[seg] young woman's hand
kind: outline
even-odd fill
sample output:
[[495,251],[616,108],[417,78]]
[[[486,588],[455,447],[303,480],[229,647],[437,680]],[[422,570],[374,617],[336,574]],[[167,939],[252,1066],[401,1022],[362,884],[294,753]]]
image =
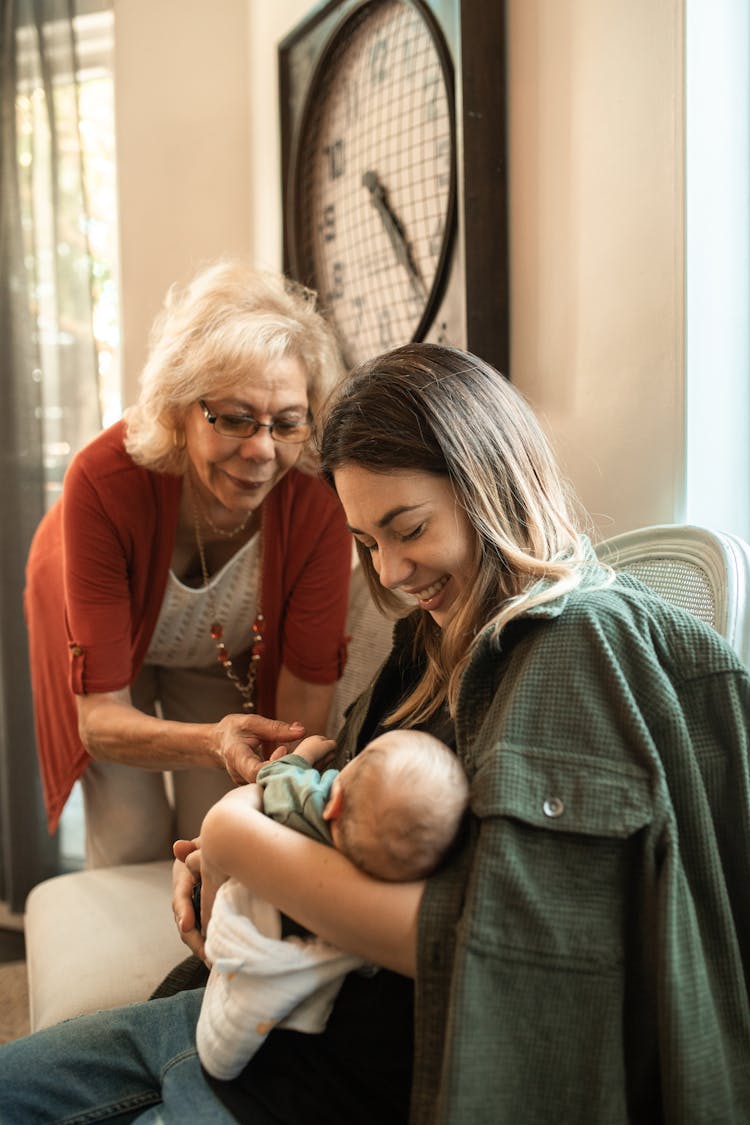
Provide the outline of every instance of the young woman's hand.
[[[205,950],[205,936],[212,912],[216,893],[221,885],[228,877],[227,873],[220,869],[201,846],[200,837],[192,840],[178,840],[174,842],[173,889],[172,906],[181,939],[195,955],[206,961]],[[255,785],[243,785],[226,794],[218,803],[242,810],[259,811],[262,805],[261,794]],[[200,885],[200,918],[196,917],[194,902],[194,890]]]
[[175,860],[173,867],[173,885],[172,906],[175,919],[181,939],[195,955],[205,961],[204,937],[197,923],[193,902],[193,890],[200,881],[200,840],[177,840],[172,847]]

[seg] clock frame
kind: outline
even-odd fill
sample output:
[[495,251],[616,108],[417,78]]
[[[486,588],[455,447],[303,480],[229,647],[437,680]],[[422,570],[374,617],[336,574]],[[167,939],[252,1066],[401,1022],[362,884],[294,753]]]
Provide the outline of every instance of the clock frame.
[[[451,199],[455,229],[446,231],[437,273],[422,315],[408,338],[438,340],[473,351],[509,375],[509,327],[505,118],[504,5],[490,0],[399,0],[406,7],[419,8],[424,18],[435,24],[452,60],[455,200]],[[302,275],[298,254],[294,253],[300,188],[295,179],[299,153],[305,146],[304,125],[310,90],[344,25],[354,26],[354,17],[381,0],[328,0],[312,10],[279,44],[284,271],[315,287],[316,278]]]

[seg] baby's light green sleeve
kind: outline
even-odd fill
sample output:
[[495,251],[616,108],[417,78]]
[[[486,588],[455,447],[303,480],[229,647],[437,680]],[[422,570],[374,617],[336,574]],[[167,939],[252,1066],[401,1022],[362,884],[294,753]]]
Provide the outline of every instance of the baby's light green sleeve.
[[333,782],[340,771],[330,768],[322,774],[298,755],[290,754],[276,761],[267,763],[258,772],[257,783],[263,791],[263,811],[277,822],[295,829],[316,840],[331,845],[332,841],[328,823],[323,818],[323,811],[328,803]]

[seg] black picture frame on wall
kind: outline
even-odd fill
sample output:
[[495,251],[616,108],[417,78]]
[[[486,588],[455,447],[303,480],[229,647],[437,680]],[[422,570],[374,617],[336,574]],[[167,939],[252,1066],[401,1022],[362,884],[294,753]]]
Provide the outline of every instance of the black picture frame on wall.
[[[479,355],[510,376],[510,323],[506,135],[505,4],[489,0],[397,0],[427,9],[447,44],[453,65],[455,180],[455,223],[434,308],[430,309],[431,322],[421,324],[418,338],[445,340]],[[304,119],[312,81],[332,41],[362,8],[380,0],[327,0],[313,8],[279,44],[278,53],[281,138],[281,187],[284,224],[284,270],[305,283],[315,285],[316,278],[298,276],[294,251],[296,204],[295,166],[300,150],[305,146]]]

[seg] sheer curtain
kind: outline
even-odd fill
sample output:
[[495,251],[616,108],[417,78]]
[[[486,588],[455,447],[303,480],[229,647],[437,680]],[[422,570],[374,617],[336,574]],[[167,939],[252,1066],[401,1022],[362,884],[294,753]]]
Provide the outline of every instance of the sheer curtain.
[[2,108],[0,147],[0,534],[3,543],[0,552],[0,898],[15,912],[21,911],[29,888],[59,869],[59,843],[47,834],[36,759],[22,600],[26,556],[37,523],[58,494],[69,456],[101,428],[99,364],[93,330],[93,294],[97,281],[90,243],[92,223],[88,205],[79,109],[82,71],[87,64],[81,30],[87,16],[112,4],[55,0],[0,0],[0,92]]

